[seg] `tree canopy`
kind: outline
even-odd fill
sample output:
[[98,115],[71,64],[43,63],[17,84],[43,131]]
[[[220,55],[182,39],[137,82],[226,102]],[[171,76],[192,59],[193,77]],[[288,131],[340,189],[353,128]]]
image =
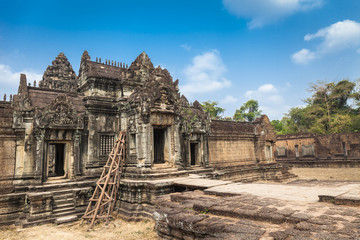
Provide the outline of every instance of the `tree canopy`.
[[252,99],[248,101],[241,106],[240,109],[236,109],[234,116],[233,115],[234,120],[245,121],[251,122],[255,120],[257,118],[261,116],[261,110],[259,110],[259,105],[257,100],[254,100]]
[[209,114],[211,119],[216,119],[220,117],[221,117],[225,110],[225,109],[218,106],[218,102],[208,100],[208,101],[202,103],[201,105],[204,111],[205,112]]
[[357,84],[348,80],[343,80],[338,82],[327,82],[319,81],[310,85],[309,91],[312,93],[312,96],[305,100],[306,106],[304,107],[297,107],[290,109],[289,113],[285,115],[282,120],[273,120],[272,124],[278,134],[285,134],[305,132],[323,134],[347,132],[356,132],[360,130],[359,103],[359,90],[356,88]]

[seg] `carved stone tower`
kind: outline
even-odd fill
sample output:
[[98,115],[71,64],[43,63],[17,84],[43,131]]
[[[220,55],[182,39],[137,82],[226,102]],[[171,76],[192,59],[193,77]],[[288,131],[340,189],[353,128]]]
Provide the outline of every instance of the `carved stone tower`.
[[76,92],[77,86],[77,77],[70,63],[64,54],[65,53],[60,53],[52,63],[52,65],[47,67],[46,71],[44,73],[42,81],[39,82],[39,87],[51,89],[60,90],[68,92]]

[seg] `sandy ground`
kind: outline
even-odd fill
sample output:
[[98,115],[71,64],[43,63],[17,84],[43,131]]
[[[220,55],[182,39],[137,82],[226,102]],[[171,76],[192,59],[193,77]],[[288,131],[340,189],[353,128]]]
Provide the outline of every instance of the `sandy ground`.
[[298,179],[307,179],[328,180],[352,181],[360,181],[360,168],[294,168],[291,170],[294,174],[298,175]]
[[157,235],[154,230],[154,221],[134,222],[126,222],[120,219],[116,219],[106,226],[104,223],[97,224],[92,230],[88,230],[88,225],[86,224],[80,225],[80,220],[70,225],[61,225],[49,224],[22,229],[12,226],[0,229],[0,239],[7,240],[51,240],[84,240],[93,239],[110,240],[114,239],[131,240],[148,240],[157,239]]

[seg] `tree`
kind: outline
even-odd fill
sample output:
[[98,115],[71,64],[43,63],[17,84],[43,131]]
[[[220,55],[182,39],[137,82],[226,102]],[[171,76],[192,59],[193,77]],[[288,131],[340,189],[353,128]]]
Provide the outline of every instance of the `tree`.
[[329,82],[329,83],[318,81],[317,83],[310,86],[310,91],[314,94],[305,101],[308,103],[308,110],[306,114],[308,118],[313,120],[313,123],[309,130],[309,132],[326,134],[327,133],[336,133],[344,131],[348,131],[351,120],[351,112],[354,110],[349,106],[348,101],[350,99],[356,100],[355,88],[356,84],[347,80],[343,80],[338,82]]
[[224,113],[225,109],[217,106],[218,104],[218,102],[208,100],[208,101],[202,103],[201,105],[204,111],[210,115],[210,118],[215,119],[219,118]]
[[[307,132],[321,134],[336,133],[358,131],[360,130],[360,119],[359,115],[360,111],[360,92],[355,83],[348,80],[343,80],[338,82],[325,82],[319,81],[314,84],[311,84],[309,90],[312,94],[312,96],[305,100],[306,106],[293,108],[289,112],[280,122],[274,122],[273,125],[278,134],[286,134],[303,132]],[[349,104],[352,103],[355,107],[355,108]]]
[[233,119],[241,121],[246,121],[251,122],[255,120],[257,118],[261,116],[261,110],[259,110],[259,105],[257,100],[254,100],[252,99],[248,101],[241,106],[240,109],[236,109]]

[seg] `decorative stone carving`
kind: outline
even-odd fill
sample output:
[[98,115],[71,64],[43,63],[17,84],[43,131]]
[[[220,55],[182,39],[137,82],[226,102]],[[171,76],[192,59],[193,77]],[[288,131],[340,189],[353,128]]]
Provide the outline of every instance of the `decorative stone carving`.
[[47,67],[46,71],[44,73],[42,81],[39,84],[39,86],[46,88],[66,91],[67,92],[76,92],[77,82],[77,77],[70,63],[64,54],[65,53],[60,53],[52,63],[52,65]]
[[144,81],[148,80],[149,74],[153,71],[154,67],[150,59],[146,53],[144,52],[142,52],[135,60],[130,66],[129,69],[133,76],[136,81]]
[[47,108],[43,110],[37,109],[35,115],[35,125],[41,128],[52,128],[66,126],[66,128],[75,129],[83,129],[84,125],[83,115],[79,115],[76,111],[68,97],[65,95],[60,95],[54,99]]

